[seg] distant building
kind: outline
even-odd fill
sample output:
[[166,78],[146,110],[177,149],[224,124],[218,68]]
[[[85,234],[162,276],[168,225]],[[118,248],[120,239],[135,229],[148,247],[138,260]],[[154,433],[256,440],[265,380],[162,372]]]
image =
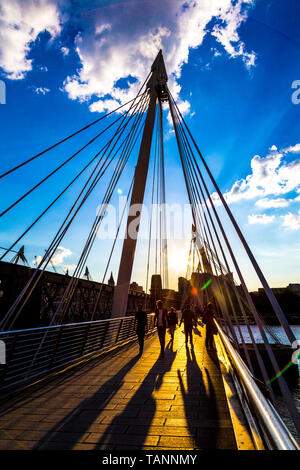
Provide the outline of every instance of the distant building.
[[295,294],[300,295],[300,284],[298,283],[293,283],[288,285],[288,288],[294,292]]
[[143,287],[139,285],[137,284],[139,283],[133,282],[130,285],[130,289],[133,290],[141,292],[144,292]]
[[[285,287],[279,287],[271,289],[274,294],[288,321],[292,325],[300,325],[300,283],[292,283]],[[259,288],[257,292],[251,292],[251,296],[258,311],[267,323],[272,324],[279,324],[277,317],[263,288]]]
[[[50,271],[43,271],[41,275],[39,282],[14,325],[14,329],[33,328],[48,325],[50,324],[61,301],[70,278],[68,276]],[[109,281],[105,284],[85,279],[78,279],[77,285],[71,299],[69,307],[64,317],[64,323],[70,323],[88,321],[92,318],[96,320],[109,318],[111,314],[115,281],[111,273]],[[20,292],[30,279],[34,270],[29,267],[0,261],[0,320],[4,316],[11,306]],[[149,303],[149,296],[142,291],[129,289],[127,311],[127,315],[134,313],[139,304],[145,305]]]
[[174,290],[170,289],[163,289],[162,292],[162,299],[164,303],[165,308],[169,309],[169,308],[173,307],[176,309],[180,309],[181,303],[181,298],[178,292]]
[[111,275],[108,281],[108,285],[113,287],[115,286],[115,282],[113,277],[113,273],[111,271]]

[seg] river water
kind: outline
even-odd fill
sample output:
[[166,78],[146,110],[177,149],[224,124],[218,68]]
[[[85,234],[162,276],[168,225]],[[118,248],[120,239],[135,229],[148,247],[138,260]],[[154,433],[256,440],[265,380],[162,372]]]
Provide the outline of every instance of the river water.
[[[291,417],[286,409],[284,401],[282,397],[278,397],[278,410],[281,416],[289,429],[294,436],[300,446],[300,438],[295,429]],[[270,343],[274,343],[275,341],[268,331],[269,329],[273,335],[279,340],[281,344],[290,344],[288,339],[281,326],[269,326],[265,331]],[[300,377],[299,375],[298,381],[292,385],[290,385],[290,389],[294,399],[297,408],[300,414]],[[254,337],[256,343],[263,343],[263,341],[257,326],[251,325],[251,330]],[[243,336],[246,343],[250,343],[251,341],[248,331],[247,327],[244,325],[240,325],[241,332]],[[296,338],[299,342],[297,349],[300,348],[300,325],[292,325],[291,328]],[[240,337],[237,326],[234,326],[235,330],[238,340],[240,340]],[[300,375],[300,365],[298,362],[299,374]]]

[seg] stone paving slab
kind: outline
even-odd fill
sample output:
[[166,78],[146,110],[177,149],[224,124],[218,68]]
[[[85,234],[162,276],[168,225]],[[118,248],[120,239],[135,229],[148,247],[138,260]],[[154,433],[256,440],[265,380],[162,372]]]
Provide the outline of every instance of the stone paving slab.
[[207,352],[204,344],[205,330],[198,325],[198,334],[194,336],[194,349],[185,347],[185,338],[181,328],[176,331],[174,342],[170,342],[170,337],[167,332],[166,350],[163,358],[159,356],[160,349],[157,334],[146,339],[143,356],[139,357],[137,344],[129,345],[118,352],[89,362],[79,369],[74,369],[73,374],[59,376],[39,389],[29,391],[0,405],[0,450],[22,450],[26,449],[43,450],[141,449],[154,450],[176,449],[180,450],[203,449],[237,449],[217,357],[215,352]]

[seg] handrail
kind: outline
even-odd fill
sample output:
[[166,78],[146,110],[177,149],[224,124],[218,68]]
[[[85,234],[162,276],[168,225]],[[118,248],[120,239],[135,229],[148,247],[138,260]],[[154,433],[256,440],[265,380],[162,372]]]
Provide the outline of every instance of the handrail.
[[214,320],[218,330],[219,335],[226,349],[232,364],[239,378],[243,384],[246,391],[248,400],[252,406],[259,423],[263,430],[267,435],[273,449],[280,450],[300,450],[300,448],[281,418],[271,403],[263,394],[256,383],[250,371],[239,354],[232,345],[228,337],[216,320]]
[[[77,363],[83,359],[89,358],[112,348],[123,344],[128,341],[136,338],[135,317],[131,316],[101,320],[73,323],[26,329],[0,332],[0,341],[4,341],[7,353],[5,366],[0,368],[0,397],[17,388],[19,390],[30,384],[51,373]],[[147,332],[154,331],[154,313],[147,314]]]
[[[48,330],[57,328],[62,327],[66,327],[90,324],[104,323],[108,321],[123,320],[121,319],[128,318],[134,318],[133,316],[130,316],[126,317],[116,317],[108,319],[104,319],[91,321],[83,321],[70,323],[55,325],[38,327],[25,329],[15,330],[2,331],[1,330],[0,335],[6,333],[16,333],[25,332],[27,333],[31,331],[36,332],[34,331],[43,330]],[[153,315],[153,312],[152,314],[149,315]]]

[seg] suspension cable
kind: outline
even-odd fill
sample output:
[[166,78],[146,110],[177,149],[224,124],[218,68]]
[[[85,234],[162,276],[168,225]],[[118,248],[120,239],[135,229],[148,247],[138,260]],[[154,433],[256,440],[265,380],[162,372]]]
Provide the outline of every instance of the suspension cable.
[[[279,367],[273,351],[270,345],[267,337],[263,329],[262,323],[258,315],[250,295],[248,291],[238,265],[232,252],[230,245],[228,244],[227,246],[242,284],[246,297],[251,307],[265,345],[269,357],[275,372],[278,373]],[[256,261],[251,260],[253,256],[240,231],[231,212],[211,173],[186,124],[175,102],[175,105],[180,116],[197,150],[210,178],[214,185],[223,204],[242,242],[245,242],[244,246],[251,261],[255,267],[257,265]],[[300,431],[300,415],[296,408],[293,398],[284,378],[280,375],[278,378],[280,388],[294,422],[299,433]],[[212,207],[215,213],[215,208],[205,184],[204,185]],[[260,270],[258,268],[257,272],[261,281],[263,280],[267,284],[264,277],[259,275]],[[200,176],[201,174],[194,156],[193,157]],[[220,228],[225,241],[227,243],[224,236],[223,229],[220,223]],[[272,304],[272,299],[269,298]]]
[[[21,307],[16,314],[15,321],[37,284],[50,259],[58,246],[75,217],[90,193],[89,188],[76,210],[75,207],[88,184],[101,162],[101,159],[100,159],[86,183],[77,198],[75,202],[69,211],[65,219],[60,228],[40,262],[35,271],[3,319],[1,323],[2,328],[6,324],[7,320],[16,309],[16,308],[33,282],[36,277],[37,278],[26,297]],[[100,177],[104,174],[105,169],[103,169],[111,153],[117,142],[116,141],[112,149],[94,178],[98,183],[97,177],[101,172]],[[138,106],[142,100],[142,97],[138,103],[132,103],[123,118],[118,130],[121,128],[126,116]],[[125,127],[124,127],[117,137],[117,141],[121,138],[120,137],[124,131]],[[69,222],[67,222],[74,210],[75,212]],[[44,262],[45,264],[42,270],[39,270]],[[126,125],[128,125],[128,123],[132,117],[132,114],[129,120]],[[90,188],[94,187],[92,182]]]
[[[6,176],[27,164],[35,159],[51,150],[70,139],[76,135],[87,129],[100,121],[116,112],[130,103],[136,99],[139,95],[136,96],[136,97],[130,100],[124,104],[116,108],[112,111],[99,118],[75,132],[49,147],[32,157],[25,161],[19,164],[15,167],[11,169],[0,175],[0,179]],[[150,72],[141,88],[141,90],[149,77],[151,72]]]
[[4,215],[17,205],[17,204],[23,200],[36,189],[39,187],[52,176],[65,166],[65,165],[71,161],[92,143],[102,135],[117,122],[121,119],[123,115],[119,117],[112,123],[94,137],[86,144],[77,151],[70,157],[52,171],[40,181],[27,191],[19,198],[0,214],[0,218]]

